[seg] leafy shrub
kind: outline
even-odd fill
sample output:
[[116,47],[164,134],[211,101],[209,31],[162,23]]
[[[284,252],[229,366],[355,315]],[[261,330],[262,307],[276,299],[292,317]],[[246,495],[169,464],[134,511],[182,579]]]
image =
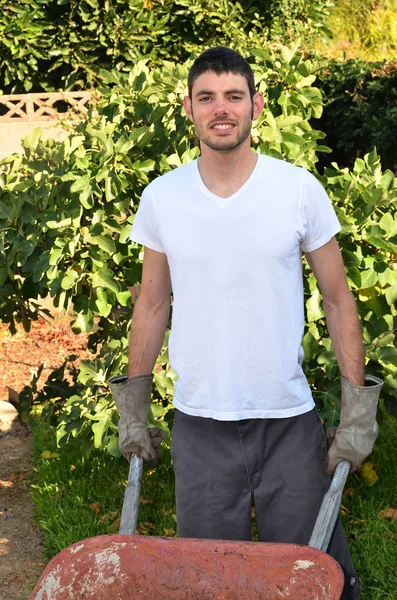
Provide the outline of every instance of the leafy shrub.
[[330,164],[330,160],[336,161],[340,166],[352,168],[356,157],[362,158],[375,146],[381,157],[383,166],[397,173],[396,141],[397,137],[397,63],[368,63],[360,61],[349,60],[349,61],[331,61],[319,75],[319,85],[324,95],[324,110],[318,126],[327,134],[326,142],[332,149],[331,156],[321,160],[322,166]]
[[269,39],[274,40],[287,40],[292,41],[300,36],[306,43],[311,44],[316,38],[327,39],[331,34],[328,28],[328,21],[332,4],[326,0],[321,1],[293,0],[268,0],[264,2],[256,2],[259,10],[263,13],[263,17],[269,33]]
[[61,89],[85,89],[97,86],[100,69],[127,71],[144,55],[150,55],[152,59],[186,61],[192,52],[199,52],[207,47],[223,44],[246,52],[253,47],[264,47],[270,40],[283,41],[299,35],[307,40],[324,27],[326,0],[314,0],[308,3],[301,0],[270,0],[266,2],[248,0],[216,2],[212,0],[86,0],[82,2],[75,0],[35,0],[23,2],[0,0],[0,87],[4,93],[21,93],[27,91],[51,91]]
[[[65,444],[71,436],[80,438],[83,451],[89,452],[93,445],[117,455],[117,414],[106,383],[109,377],[126,370],[130,296],[127,288],[141,280],[141,247],[127,239],[143,187],[155,177],[196,157],[198,150],[192,127],[182,114],[188,65],[164,62],[160,69],[146,59],[138,62],[129,74],[101,72],[104,84],[101,100],[86,120],[64,142],[42,141],[38,129],[24,140],[24,155],[12,155],[1,162],[0,195],[0,318],[15,329],[15,321],[21,321],[28,330],[30,321],[40,313],[38,298],[49,294],[60,307],[72,301],[74,313],[73,330],[89,332],[89,347],[100,353],[90,361],[82,361],[74,379],[72,396],[66,399],[52,386],[53,393],[46,396],[47,414],[57,422],[59,443]],[[397,291],[397,216],[396,211],[397,183],[391,171],[382,172],[376,151],[361,160],[357,160],[353,170],[328,169],[322,179],[333,200],[343,227],[340,239],[349,278],[357,298],[364,329],[369,371],[386,377],[384,398],[390,411],[395,409],[397,393],[397,350],[393,344],[392,322]],[[320,144],[324,134],[311,128],[310,118],[322,116],[322,101],[320,91],[312,86],[319,65],[303,59],[295,47],[281,48],[275,55],[269,50],[257,50],[252,54],[259,88],[269,99],[266,109],[252,131],[254,144],[261,151],[316,172],[317,153],[329,150]],[[334,424],[338,413],[338,370],[328,337],[318,291],[312,273],[305,271],[307,322],[308,330],[303,341],[307,358],[305,367],[319,407],[328,423]],[[165,428],[172,417],[171,400],[175,375],[168,366],[167,336],[156,367],[151,420]],[[31,403],[42,397],[33,389],[24,391],[23,411],[27,412]]]
[[336,0],[330,11],[330,15],[327,24],[332,33],[331,39],[326,40],[323,38],[322,42],[314,44],[330,58],[343,58],[376,61],[387,60],[392,61],[397,59],[397,5],[396,0]]

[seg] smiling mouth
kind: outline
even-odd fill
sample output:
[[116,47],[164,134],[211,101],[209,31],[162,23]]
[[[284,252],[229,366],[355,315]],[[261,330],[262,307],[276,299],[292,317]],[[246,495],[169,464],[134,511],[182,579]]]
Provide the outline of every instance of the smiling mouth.
[[227,131],[233,129],[234,129],[235,125],[231,124],[219,123],[214,125],[210,128],[219,131]]

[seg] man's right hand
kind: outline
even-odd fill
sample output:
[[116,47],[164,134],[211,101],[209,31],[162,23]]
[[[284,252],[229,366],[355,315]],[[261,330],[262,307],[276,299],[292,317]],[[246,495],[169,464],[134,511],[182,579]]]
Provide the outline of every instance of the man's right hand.
[[109,382],[109,386],[114,398],[120,417],[118,429],[119,433],[119,449],[128,460],[133,453],[141,456],[146,464],[154,467],[158,464],[160,453],[160,444],[165,438],[165,432],[157,427],[149,428],[147,424],[147,417],[150,409],[153,374],[129,378],[123,375],[112,378]]

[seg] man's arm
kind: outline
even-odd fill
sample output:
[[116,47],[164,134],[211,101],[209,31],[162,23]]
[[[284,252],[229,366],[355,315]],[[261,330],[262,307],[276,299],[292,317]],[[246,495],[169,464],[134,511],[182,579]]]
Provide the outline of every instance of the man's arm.
[[144,256],[141,290],[134,309],[131,327],[129,349],[129,359],[128,374],[130,378],[151,373],[162,345],[167,324],[169,318],[171,287],[169,268],[166,255],[145,247]]
[[341,253],[336,239],[332,238],[328,243],[316,250],[305,254],[308,262],[317,280],[323,297],[323,305],[329,332],[342,376],[352,384],[360,386],[364,386],[364,350],[361,329],[357,314],[356,304],[347,282]]
[[347,284],[341,253],[334,237],[326,244],[318,250],[305,254],[319,284],[323,296],[325,313],[328,327],[342,375],[341,382],[341,403],[340,424],[336,431],[334,440],[328,452],[325,462],[325,469],[331,476],[339,462],[345,459],[350,462],[352,472],[357,470],[372,450],[378,433],[376,418],[378,399],[383,382],[374,376],[364,376],[364,353],[362,337],[355,302]]
[[160,445],[165,437],[165,432],[157,427],[148,428],[147,420],[150,409],[153,376],[152,371],[163,341],[169,314],[171,287],[168,263],[166,255],[145,247],[141,292],[136,303],[131,326],[128,376],[120,375],[112,378],[109,383],[120,417],[118,426],[120,451],[128,459],[133,453],[142,457],[145,462],[152,466],[157,465],[160,455]]

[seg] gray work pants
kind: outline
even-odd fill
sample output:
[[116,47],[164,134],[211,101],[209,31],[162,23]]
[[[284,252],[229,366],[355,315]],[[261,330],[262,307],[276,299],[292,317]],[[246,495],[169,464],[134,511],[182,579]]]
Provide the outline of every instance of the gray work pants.
[[[326,439],[318,411],[314,409],[299,416],[275,419],[251,419],[236,421],[217,421],[212,419],[190,416],[176,410],[172,438],[172,456],[176,479],[176,496],[177,528],[179,536],[206,539],[251,540],[251,508],[254,503],[257,528],[260,541],[269,542],[308,544],[321,503],[331,481],[323,466],[326,450]],[[361,596],[342,524],[338,519],[328,552],[341,564],[345,577],[343,600],[355,600]]]

